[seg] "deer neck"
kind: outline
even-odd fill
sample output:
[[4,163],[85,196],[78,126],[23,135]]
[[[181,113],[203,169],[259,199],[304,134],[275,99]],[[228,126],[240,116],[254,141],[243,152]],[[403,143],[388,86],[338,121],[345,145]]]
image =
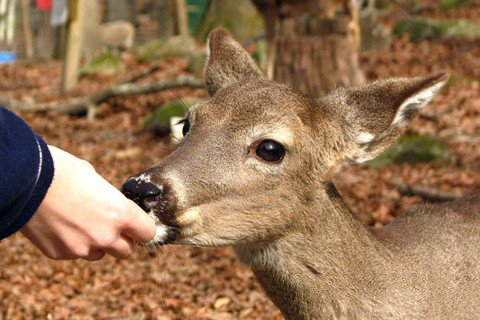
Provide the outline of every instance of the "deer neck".
[[251,267],[263,288],[287,319],[334,319],[339,318],[356,319],[362,314],[368,315],[372,294],[381,280],[380,275],[384,262],[389,253],[374,237],[351,213],[331,183],[318,194],[314,205],[299,212],[303,217],[298,219],[300,224],[294,226],[285,236],[265,244],[250,246],[239,246],[234,249],[241,260]]

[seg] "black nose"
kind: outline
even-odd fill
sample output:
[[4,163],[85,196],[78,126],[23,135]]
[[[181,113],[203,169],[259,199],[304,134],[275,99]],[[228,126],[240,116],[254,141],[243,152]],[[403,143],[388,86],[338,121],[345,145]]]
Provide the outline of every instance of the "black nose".
[[163,193],[162,188],[151,182],[145,180],[139,177],[132,177],[125,182],[121,189],[121,191],[125,196],[133,201],[138,205],[145,211],[150,211],[158,202]]

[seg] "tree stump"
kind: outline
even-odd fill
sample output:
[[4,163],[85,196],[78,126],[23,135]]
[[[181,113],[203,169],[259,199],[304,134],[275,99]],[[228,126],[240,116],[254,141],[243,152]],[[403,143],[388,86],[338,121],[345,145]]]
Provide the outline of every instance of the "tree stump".
[[289,18],[283,20],[280,24],[280,30],[275,37],[275,59],[273,77],[276,81],[289,84],[306,93],[315,96],[323,95],[340,86],[356,85],[364,81],[363,72],[359,69],[357,47],[353,37],[348,32],[349,17],[331,19],[316,17],[308,17],[304,19]]
[[317,2],[302,0],[253,0],[264,18],[267,29],[267,41],[269,45],[269,69],[267,73],[276,81],[292,85],[307,94],[314,96],[321,96],[340,86],[356,85],[364,82],[364,76],[358,62],[359,32],[358,14],[359,6],[358,1],[335,1],[321,0]]

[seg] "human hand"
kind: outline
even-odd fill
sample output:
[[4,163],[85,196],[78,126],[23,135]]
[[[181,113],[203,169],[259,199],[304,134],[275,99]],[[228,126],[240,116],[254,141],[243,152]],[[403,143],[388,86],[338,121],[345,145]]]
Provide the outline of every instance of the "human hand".
[[22,233],[48,257],[54,259],[73,259],[80,258],[92,261],[99,260],[107,253],[118,258],[128,257],[132,252],[133,241],[147,242],[155,236],[155,225],[153,220],[139,207],[99,175],[89,163],[55,147],[49,146],[55,166],[54,179],[44,199],[30,221],[21,229]]

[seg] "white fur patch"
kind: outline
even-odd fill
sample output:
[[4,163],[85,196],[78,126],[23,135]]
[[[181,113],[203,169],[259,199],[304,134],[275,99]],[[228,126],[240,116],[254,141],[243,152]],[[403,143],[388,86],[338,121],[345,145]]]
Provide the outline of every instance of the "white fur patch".
[[281,163],[277,165],[272,165],[268,163],[265,163],[257,159],[252,157],[248,157],[245,162],[246,165],[251,166],[258,170],[267,174],[274,175],[278,174],[281,172],[282,164],[283,163]]
[[279,142],[287,146],[293,144],[293,133],[289,128],[285,127],[277,127],[270,125],[260,125],[262,126],[257,126],[252,129],[251,139],[248,144],[254,143],[253,142],[261,139],[263,140],[267,139],[271,139]]
[[168,226],[161,224],[160,225],[156,225],[156,232],[154,238],[147,243],[146,245],[155,245],[164,241],[165,241],[168,235]]
[[361,132],[356,138],[356,142],[359,144],[365,144],[372,141],[375,137],[374,135],[368,132]]
[[142,182],[150,183],[151,181],[151,175],[149,174],[143,173],[138,176],[131,179],[134,179],[139,185]]
[[362,163],[368,161],[372,159],[371,155],[367,153],[364,153],[359,155],[354,159],[355,163]]
[[396,114],[392,122],[392,125],[402,125],[406,124],[406,120],[410,120],[405,118],[405,114],[409,111],[413,109],[418,111],[422,109],[433,97],[440,89],[445,83],[445,81],[442,81],[426,89],[421,91],[405,100],[398,109]]
[[181,117],[179,117],[175,116],[170,118],[170,126],[172,138],[170,142],[174,145],[178,144],[183,139],[183,135],[182,131],[183,127],[183,123],[178,123],[185,118]]
[[360,145],[359,147],[358,154],[355,158],[354,161],[357,163],[362,163],[371,159],[371,155],[367,151],[368,146],[367,144],[372,141],[375,137],[374,135],[368,132],[361,132],[356,138],[356,142]]
[[207,38],[206,49],[206,60],[204,66],[205,64],[205,71],[207,67],[209,62],[211,53],[210,50],[210,37]]

